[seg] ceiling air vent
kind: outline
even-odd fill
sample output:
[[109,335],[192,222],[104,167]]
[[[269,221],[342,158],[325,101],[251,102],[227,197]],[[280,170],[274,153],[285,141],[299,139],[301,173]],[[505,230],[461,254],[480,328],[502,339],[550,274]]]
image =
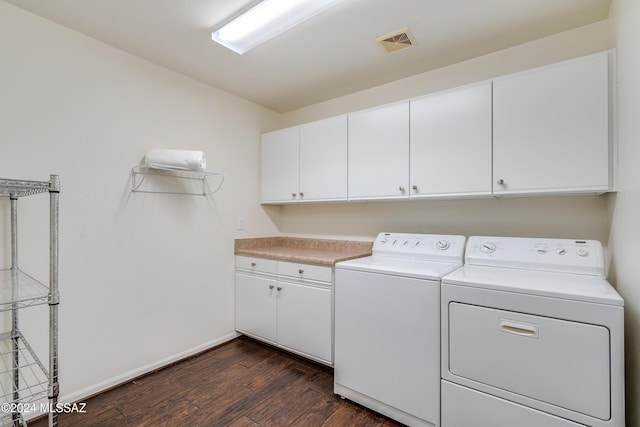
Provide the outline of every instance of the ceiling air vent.
[[407,27],[382,36],[376,37],[375,39],[387,53],[393,53],[414,46],[416,43],[415,38],[410,29]]

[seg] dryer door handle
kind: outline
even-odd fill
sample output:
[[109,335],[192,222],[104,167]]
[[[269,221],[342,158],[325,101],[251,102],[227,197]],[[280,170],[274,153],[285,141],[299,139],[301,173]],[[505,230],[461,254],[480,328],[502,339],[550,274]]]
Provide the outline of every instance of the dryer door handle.
[[519,322],[507,319],[500,319],[499,326],[499,330],[502,332],[525,337],[534,338],[539,338],[539,326],[537,325],[527,323]]

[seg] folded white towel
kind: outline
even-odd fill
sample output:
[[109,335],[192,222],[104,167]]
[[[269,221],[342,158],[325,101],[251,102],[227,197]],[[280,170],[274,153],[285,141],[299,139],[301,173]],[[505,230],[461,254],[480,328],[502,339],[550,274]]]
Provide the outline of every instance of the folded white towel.
[[155,166],[191,170],[204,170],[206,167],[206,160],[203,151],[189,150],[163,149],[149,149],[145,155],[145,161],[147,165],[151,167]]

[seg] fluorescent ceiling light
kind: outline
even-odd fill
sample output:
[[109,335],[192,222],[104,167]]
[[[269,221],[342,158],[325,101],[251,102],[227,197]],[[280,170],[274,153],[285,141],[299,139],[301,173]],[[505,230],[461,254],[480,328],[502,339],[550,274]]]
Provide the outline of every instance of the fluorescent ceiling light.
[[264,0],[216,31],[211,34],[213,40],[238,53],[242,54],[264,42],[299,24],[321,12],[340,0]]

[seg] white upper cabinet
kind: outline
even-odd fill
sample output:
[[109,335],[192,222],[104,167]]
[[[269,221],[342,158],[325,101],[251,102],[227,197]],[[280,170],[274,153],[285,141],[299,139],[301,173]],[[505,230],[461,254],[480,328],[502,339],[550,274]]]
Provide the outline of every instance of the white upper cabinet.
[[298,200],[299,196],[299,130],[297,126],[263,134],[261,142],[261,170],[262,202],[288,202]]
[[410,101],[410,170],[411,198],[444,197],[470,197],[491,196],[492,171],[491,167],[492,155],[492,102],[491,81],[480,84],[439,93]]
[[343,115],[300,126],[300,180],[299,191],[301,195],[301,200],[346,200],[347,196],[347,116]]
[[262,157],[262,203],[278,203],[308,201],[347,200],[347,116],[343,115],[294,127],[263,134],[261,143]]
[[264,134],[262,138],[262,203],[277,203],[326,201],[485,197],[492,196],[613,192],[615,185],[615,146],[613,138],[613,86],[609,51],[494,79],[417,98]]
[[349,115],[348,133],[349,137],[348,162],[348,191],[349,199],[378,199],[409,198],[409,100],[399,103],[353,113]]
[[593,55],[497,79],[493,83],[493,139],[494,157],[493,190],[495,195],[536,193],[540,194],[555,193],[605,192],[611,190],[611,155],[609,85],[609,57],[607,53]]

